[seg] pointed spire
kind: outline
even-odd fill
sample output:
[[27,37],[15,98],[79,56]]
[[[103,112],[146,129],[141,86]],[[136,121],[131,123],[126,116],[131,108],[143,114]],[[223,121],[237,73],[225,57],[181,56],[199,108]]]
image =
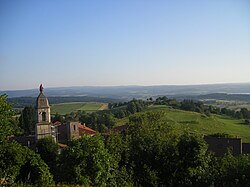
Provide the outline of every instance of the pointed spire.
[[41,83],[40,85],[40,89],[39,87],[40,93],[42,93],[44,88],[43,87]]

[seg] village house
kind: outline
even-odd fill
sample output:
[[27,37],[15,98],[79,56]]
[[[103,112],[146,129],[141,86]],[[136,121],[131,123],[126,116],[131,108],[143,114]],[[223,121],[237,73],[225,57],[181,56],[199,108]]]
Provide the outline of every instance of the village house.
[[35,111],[36,123],[34,124],[35,126],[35,135],[23,136],[17,137],[13,136],[9,138],[13,140],[14,140],[23,145],[31,148],[34,149],[37,141],[40,139],[47,137],[52,137],[56,143],[58,143],[61,147],[65,147],[64,143],[65,144],[67,144],[70,140],[79,138],[82,136],[92,136],[97,133],[94,130],[79,122],[70,122],[63,124],[61,122],[57,121],[54,123],[51,122],[50,106],[47,97],[44,95],[43,90],[44,90],[41,83],[40,88],[40,92],[36,100]]
[[205,141],[208,145],[208,150],[214,153],[216,157],[217,156],[222,156],[228,152],[228,151],[232,151],[231,152],[234,156],[242,154],[250,154],[250,143],[242,143],[242,139],[240,138],[232,138],[220,137],[208,136],[204,136],[204,139]]

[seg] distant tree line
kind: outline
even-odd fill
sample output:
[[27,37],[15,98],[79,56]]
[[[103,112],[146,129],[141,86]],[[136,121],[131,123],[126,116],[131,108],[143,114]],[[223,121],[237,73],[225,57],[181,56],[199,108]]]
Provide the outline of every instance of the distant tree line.
[[142,100],[138,100],[134,99],[128,102],[110,103],[108,104],[109,108],[115,117],[120,119],[128,116],[137,112],[141,112],[141,111],[145,110],[148,105],[148,102]]
[[[79,96],[69,97],[71,96],[67,97],[48,97],[50,104],[55,104],[69,102],[99,102],[108,103],[115,102],[119,102],[119,100],[117,99],[106,98],[100,97],[81,96]],[[9,102],[14,105],[12,106],[15,108],[23,108],[27,106],[35,106],[36,98],[37,97],[16,97],[14,98],[8,98],[8,102]]]

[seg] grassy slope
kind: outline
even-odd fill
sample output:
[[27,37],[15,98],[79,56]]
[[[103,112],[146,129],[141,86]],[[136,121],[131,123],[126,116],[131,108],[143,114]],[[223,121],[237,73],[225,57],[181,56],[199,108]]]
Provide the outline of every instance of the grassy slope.
[[97,111],[99,109],[104,105],[107,105],[103,103],[93,102],[71,102],[69,103],[65,103],[55,104],[51,106],[51,113],[54,114],[58,113],[63,115],[69,113],[73,112],[74,111],[83,110],[89,112]]
[[[159,111],[157,110],[165,111],[163,118],[167,121],[171,120],[175,124],[177,129],[180,131],[187,129],[194,132],[194,131],[200,134],[205,135],[217,133],[226,133],[235,136],[241,137],[243,140],[243,142],[250,142],[250,125],[243,125],[241,120],[238,120],[232,119],[228,117],[216,115],[212,115],[211,117],[208,117],[204,115],[198,113],[185,111],[180,110],[170,109],[166,106],[152,106],[146,109],[150,111],[154,110]],[[128,122],[128,118],[123,118],[125,119],[118,120],[117,123],[119,124],[123,124],[127,122]]]

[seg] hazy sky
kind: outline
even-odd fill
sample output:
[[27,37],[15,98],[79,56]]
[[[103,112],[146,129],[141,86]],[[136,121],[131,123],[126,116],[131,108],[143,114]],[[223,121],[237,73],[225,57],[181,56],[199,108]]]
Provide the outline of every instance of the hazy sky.
[[231,82],[250,82],[250,0],[199,0],[195,1],[189,0],[112,0],[39,0],[0,0],[0,89],[24,89],[38,87],[41,82],[46,87],[97,85],[142,85],[183,84],[218,83]]

